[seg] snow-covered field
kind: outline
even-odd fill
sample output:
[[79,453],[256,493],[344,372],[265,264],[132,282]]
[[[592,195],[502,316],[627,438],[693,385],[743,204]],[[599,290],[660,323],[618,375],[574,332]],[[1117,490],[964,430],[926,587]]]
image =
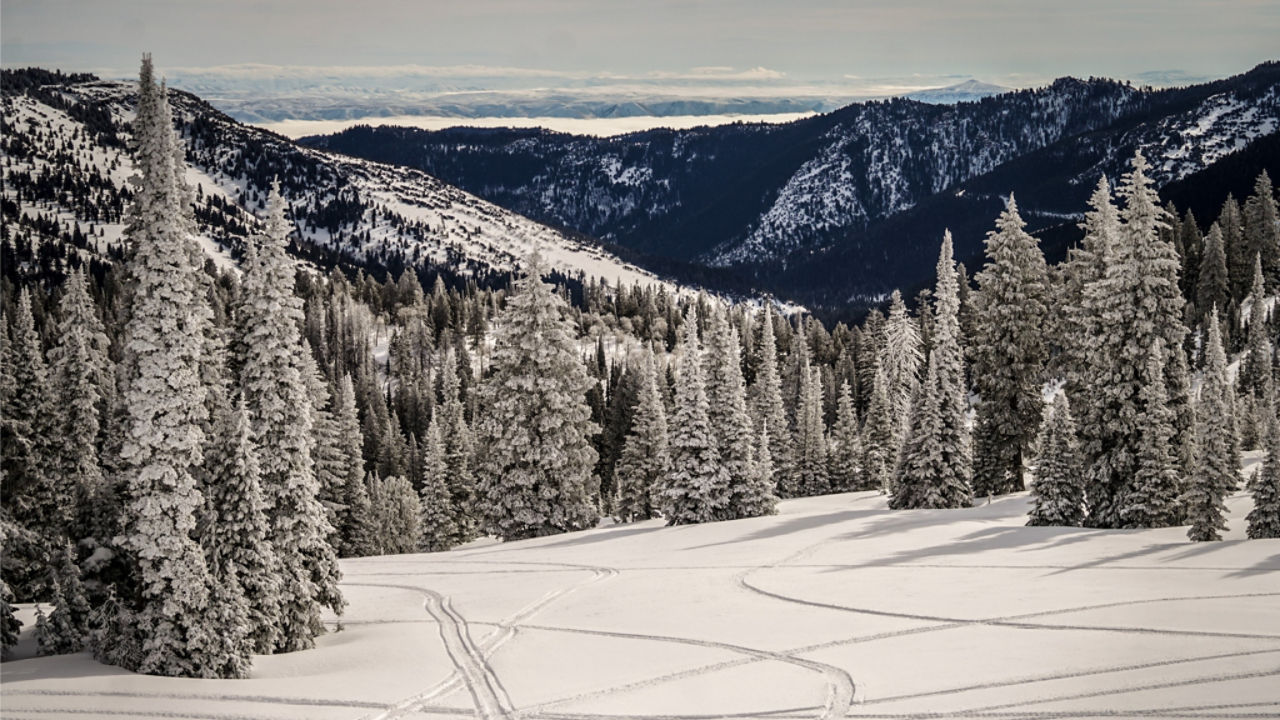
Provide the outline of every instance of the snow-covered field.
[[474,546],[454,552],[344,560],[349,607],[342,632],[324,636],[315,651],[256,659],[252,680],[205,681],[138,676],[93,662],[87,655],[19,660],[3,664],[3,718],[446,718],[472,715],[485,718],[930,717],[1040,718],[1135,717],[1272,717],[1280,715],[1280,541],[1243,541],[1247,495],[1232,496],[1228,541],[1192,544],[1183,529],[1120,531],[1025,527],[1025,494],[962,511],[890,511],[875,492],[786,501],[774,517],[674,528],[652,521],[503,545]]

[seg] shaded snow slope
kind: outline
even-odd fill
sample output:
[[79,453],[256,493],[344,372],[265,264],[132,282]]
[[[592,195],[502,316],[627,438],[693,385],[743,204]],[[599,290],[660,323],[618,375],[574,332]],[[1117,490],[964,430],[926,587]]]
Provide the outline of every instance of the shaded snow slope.
[[99,665],[85,655],[12,661],[3,665],[3,718],[154,716],[264,718],[488,718],[787,717],[914,717],[937,712],[956,717],[1218,716],[1226,710],[1262,717],[1280,712],[1280,541],[1241,541],[1249,499],[1239,492],[1227,502],[1233,518],[1227,542],[1190,544],[1183,529],[1120,531],[1025,527],[1025,494],[963,511],[888,511],[881,495],[858,493],[784,502],[775,517],[672,528],[653,521],[526,541],[439,553],[343,560],[349,609],[342,632],[324,636],[315,651],[257,659],[249,681],[208,681],[146,677]]
[[[554,270],[606,280],[611,284],[656,283],[658,278],[596,246],[478,198],[422,172],[298,146],[280,136],[236,122],[189,94],[170,94],[186,151],[189,182],[199,190],[196,207],[202,246],[220,266],[233,262],[226,249],[256,228],[270,180],[279,178],[299,236],[305,243],[355,260],[393,267],[434,262],[465,274],[481,270],[510,270],[536,247]],[[123,228],[121,220],[132,163],[128,150],[135,98],[132,84],[95,81],[42,86],[29,95],[7,90],[3,96],[3,126],[8,136],[0,146],[5,182],[0,194],[18,202],[20,214],[56,219],[60,235],[69,235],[75,223],[102,234],[101,245],[119,244]],[[88,187],[95,193],[89,203],[76,203],[73,193],[48,191],[49,186],[62,189]],[[36,196],[17,187],[16,174],[33,177],[42,189]],[[44,237],[36,241],[57,242],[59,237]]]

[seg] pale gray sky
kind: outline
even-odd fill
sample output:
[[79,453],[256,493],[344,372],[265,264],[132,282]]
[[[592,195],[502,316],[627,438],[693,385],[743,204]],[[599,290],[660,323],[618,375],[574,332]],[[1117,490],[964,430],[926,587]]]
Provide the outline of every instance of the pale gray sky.
[[1197,76],[1233,74],[1280,55],[1280,2],[1269,0],[963,0],[925,2],[921,0],[502,0],[301,0],[293,2],[242,0],[4,0],[0,8],[0,58],[6,66],[33,64],[73,69],[134,71],[140,51],[153,51],[158,67],[194,67],[250,63],[318,66],[473,65],[621,74],[686,71],[701,67],[763,68],[795,79],[957,74],[1007,80],[1020,74],[1040,78],[1067,74],[1130,77],[1144,71],[1180,69]]

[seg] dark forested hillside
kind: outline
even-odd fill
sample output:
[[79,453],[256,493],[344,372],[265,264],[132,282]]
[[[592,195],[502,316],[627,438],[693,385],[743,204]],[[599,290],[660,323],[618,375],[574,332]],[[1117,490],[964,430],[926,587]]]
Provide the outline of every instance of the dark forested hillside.
[[[811,304],[838,306],[880,298],[892,287],[927,281],[929,254],[943,228],[953,229],[959,258],[976,253],[1003,197],[1015,191],[1032,230],[1078,221],[1078,211],[1100,173],[1115,177],[1136,149],[1151,157],[1153,179],[1160,186],[1182,179],[1274,132],[1280,123],[1280,64],[1271,62],[1236,77],[1190,87],[1155,91],[1106,80],[1063,78],[1048,86],[945,107],[900,99],[856,104],[828,114],[780,125],[735,125],[679,131],[657,130],[601,139],[535,130],[457,128],[444,131],[359,127],[331,136],[308,138],[304,143],[370,159],[416,167],[519,213],[600,238],[638,253],[642,260],[727,268],[747,285],[765,287]],[[1243,168],[1235,183],[1247,185],[1256,174]]]

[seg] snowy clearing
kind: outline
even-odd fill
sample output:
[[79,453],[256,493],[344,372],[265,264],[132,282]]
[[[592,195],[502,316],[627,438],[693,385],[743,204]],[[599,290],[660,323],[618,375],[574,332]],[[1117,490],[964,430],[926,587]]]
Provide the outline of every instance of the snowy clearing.
[[95,663],[87,654],[12,661],[3,665],[3,718],[98,717],[269,718],[511,718],[766,717],[771,718],[898,717],[1266,717],[1280,712],[1280,540],[1241,540],[1251,500],[1242,492],[1229,498],[1230,528],[1226,542],[1190,543],[1183,529],[1112,531],[1022,526],[1029,501],[1023,493],[967,510],[888,511],[883,496],[867,492],[785,501],[778,516],[673,528],[651,521],[503,545],[481,545],[444,553],[343,560],[348,607],[344,632],[323,636],[316,651],[257,658],[250,680],[196,680],[140,676]]

